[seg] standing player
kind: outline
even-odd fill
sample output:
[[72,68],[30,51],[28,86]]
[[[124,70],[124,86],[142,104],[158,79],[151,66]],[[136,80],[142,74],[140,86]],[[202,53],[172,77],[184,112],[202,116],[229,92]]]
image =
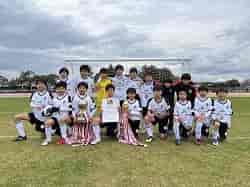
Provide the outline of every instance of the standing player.
[[213,107],[213,103],[211,98],[208,97],[208,88],[204,86],[202,86],[198,88],[199,95],[195,98],[194,110],[195,116],[195,124],[196,122],[195,130],[196,144],[199,145],[201,144],[201,139],[202,135],[208,137],[209,133],[209,130],[211,122],[212,117],[211,115]]
[[124,67],[121,65],[117,65],[115,68],[115,76],[116,77],[112,78],[112,84],[114,85],[115,89],[115,90],[114,96],[118,99],[119,99],[121,105],[126,98],[126,91],[128,80],[128,78],[123,75],[124,71]]
[[61,81],[56,83],[55,90],[56,88],[56,93],[55,97],[54,97],[51,105],[46,107],[43,112],[44,116],[47,116],[48,118],[45,123],[45,132],[46,138],[42,144],[40,145],[45,146],[52,142],[52,129],[56,129],[56,132],[61,135],[61,139],[56,143],[59,144],[66,144],[67,142],[67,125],[73,124],[72,123],[72,101],[70,96],[71,95],[67,94],[66,88],[67,90],[67,85],[65,82]]
[[144,82],[141,87],[140,95],[142,107],[143,107],[143,116],[145,116],[147,112],[147,106],[150,99],[153,98],[154,93],[153,95],[154,84],[152,74],[150,72],[146,72],[144,76]]
[[213,121],[213,140],[212,144],[216,146],[220,143],[218,142],[221,141],[225,140],[231,127],[231,117],[233,113],[231,101],[228,99],[227,98],[227,90],[223,88],[221,88],[216,92],[217,98],[214,103],[214,110],[212,115]]
[[128,111],[128,121],[135,136],[136,137],[138,137],[138,133],[141,119],[142,115],[142,109],[139,100],[136,99],[136,89],[134,88],[128,88],[127,93],[128,101],[127,99]]
[[177,83],[174,87],[177,97],[177,100],[179,100],[179,92],[183,90],[185,90],[187,93],[187,101],[188,99],[191,103],[193,109],[194,103],[194,102],[196,95],[196,91],[194,87],[193,86],[192,80],[191,79],[191,75],[187,73],[183,73],[181,77],[181,81]]
[[[154,89],[154,98],[153,98],[149,101],[148,108],[148,113],[145,117],[145,126],[147,133],[148,137],[146,141],[147,142],[151,142],[153,139],[153,125],[157,124],[158,123],[159,132],[160,134],[160,138],[163,139],[166,137],[168,129],[168,119],[170,106],[169,105],[162,96],[162,89],[160,86],[156,86]],[[152,115],[154,116],[154,120],[150,120]]]
[[183,90],[179,90],[179,96],[178,94],[179,99],[176,103],[175,105],[174,112],[174,129],[176,140],[176,145],[180,145],[181,136],[185,138],[187,138],[191,135],[193,118],[192,113],[192,109],[191,102],[187,100],[187,93],[185,89]]
[[69,78],[69,71],[66,67],[62,67],[59,71],[59,80],[57,80],[57,82],[62,81],[66,82],[67,84],[67,91],[70,96],[73,97],[75,93],[74,82],[74,80]]
[[136,89],[137,98],[140,94],[140,91],[142,83],[143,83],[142,79],[138,76],[138,72],[136,68],[134,67],[130,69],[129,74],[129,79],[127,85],[128,90],[129,88],[133,88]]
[[52,99],[50,94],[47,90],[47,85],[45,81],[41,80],[37,80],[36,83],[36,90],[31,97],[30,105],[32,112],[30,113],[24,113],[18,114],[15,116],[15,120],[16,128],[18,133],[18,137],[14,140],[17,141],[22,141],[27,140],[27,137],[24,129],[23,122],[24,121],[28,121],[32,124],[35,124],[35,128],[37,131],[44,132],[44,123],[45,119],[42,115],[42,111],[47,105],[51,104]]
[[94,97],[95,86],[94,81],[90,76],[91,70],[89,66],[87,65],[81,65],[80,68],[80,78],[76,81],[75,86],[75,90],[77,90],[77,85],[81,82],[86,82],[88,85],[88,94],[90,97]]

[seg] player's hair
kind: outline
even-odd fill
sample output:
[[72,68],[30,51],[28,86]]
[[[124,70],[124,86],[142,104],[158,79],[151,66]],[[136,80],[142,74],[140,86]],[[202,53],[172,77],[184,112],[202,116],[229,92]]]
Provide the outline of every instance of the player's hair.
[[162,91],[162,86],[158,85],[154,86],[153,90],[154,92],[158,91]]
[[129,73],[136,73],[137,75],[138,71],[136,67],[132,67],[131,69],[130,67]]
[[60,74],[64,72],[66,72],[67,75],[69,75],[69,71],[66,67],[62,67],[59,71],[59,75]]
[[204,91],[208,92],[208,87],[204,85],[201,85],[198,89],[199,92]]
[[186,89],[180,89],[178,92],[178,96],[180,92],[186,92],[184,93],[188,94]]
[[108,69],[106,68],[101,68],[99,74],[108,74]]
[[183,73],[181,77],[181,80],[191,80],[191,75],[188,73]]
[[45,80],[41,79],[37,79],[35,82],[36,85],[40,83],[44,84],[47,88],[47,82]]
[[131,93],[132,94],[136,94],[136,89],[134,88],[128,88],[127,90],[127,94]]
[[225,87],[221,87],[216,90],[216,94],[221,93],[219,92],[228,93],[228,91]]
[[169,83],[172,84],[173,82],[173,80],[169,78],[167,79],[166,79],[165,83]]
[[110,89],[111,89],[115,90],[115,86],[112,84],[108,84],[105,88],[106,92],[107,91]]
[[78,83],[77,88],[78,89],[82,86],[86,88],[87,90],[88,88],[88,84],[85,82],[82,81]]
[[124,71],[124,67],[122,65],[118,64],[115,68],[115,72],[119,70],[119,69],[123,71]]
[[81,65],[80,68],[80,72],[85,70],[86,71],[90,73],[91,70],[89,66],[87,65]]
[[59,81],[55,84],[55,88],[63,87],[63,88],[67,89],[67,83],[64,81]]

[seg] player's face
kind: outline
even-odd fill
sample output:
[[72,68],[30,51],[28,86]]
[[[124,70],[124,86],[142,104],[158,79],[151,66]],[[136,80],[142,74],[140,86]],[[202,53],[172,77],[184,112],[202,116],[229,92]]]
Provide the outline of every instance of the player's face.
[[81,77],[84,78],[88,77],[89,76],[89,72],[86,70],[81,70],[80,73]]
[[114,89],[113,88],[109,88],[107,91],[107,96],[109,97],[113,97],[114,93]]
[[121,69],[117,69],[116,74],[118,76],[122,76],[123,74],[123,70]]
[[101,79],[105,79],[109,76],[105,73],[103,73],[100,75]]
[[163,85],[166,85],[164,86],[168,88],[171,87],[171,83],[167,82]]
[[147,82],[151,82],[153,79],[151,75],[146,75],[145,78],[146,83]]
[[187,99],[187,93],[183,91],[179,92],[179,99],[184,101],[185,100]]
[[156,91],[154,91],[154,96],[156,99],[160,99],[162,95],[162,91],[158,90]]
[[46,90],[46,85],[44,83],[40,82],[38,82],[36,86],[37,87],[37,91],[42,92],[45,90]]
[[68,77],[68,75],[66,71],[64,71],[60,73],[61,80],[62,79],[67,79]]
[[203,92],[203,90],[199,92],[200,96],[203,97],[207,97],[207,93],[208,95],[207,91],[204,90]]
[[56,94],[59,96],[63,96],[65,94],[66,90],[64,87],[57,87],[56,90]]
[[128,98],[132,100],[135,99],[136,95],[135,93],[130,93],[132,92],[128,93]]
[[78,89],[80,95],[85,95],[86,91],[87,93],[87,88],[83,86],[80,86]]
[[186,85],[190,84],[191,80],[183,79],[182,82],[185,86]]
[[218,92],[217,95],[220,100],[224,100],[226,98],[227,94],[226,92]]
[[137,77],[137,73],[135,72],[131,72],[130,75],[131,78],[134,79]]

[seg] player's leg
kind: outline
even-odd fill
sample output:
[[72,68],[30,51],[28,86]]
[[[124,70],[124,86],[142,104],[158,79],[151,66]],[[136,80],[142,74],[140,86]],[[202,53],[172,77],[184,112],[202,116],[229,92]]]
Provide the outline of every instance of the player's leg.
[[168,123],[167,125],[168,121],[168,118],[163,118],[165,119],[159,119],[158,121],[160,137],[162,139],[166,138],[168,129]]
[[95,137],[95,140],[90,143],[93,145],[94,145],[100,142],[101,140],[101,134],[100,123],[100,119],[99,117],[95,117],[94,119],[93,117],[93,121],[92,124]]
[[56,125],[55,124],[55,119],[53,118],[51,118],[45,121],[45,139],[42,143],[42,144],[40,145],[45,146],[52,142],[52,126]]
[[220,141],[224,141],[226,139],[227,135],[228,126],[227,123],[224,123],[220,122],[219,131]]
[[152,120],[150,116],[146,115],[144,119],[144,126],[146,130],[147,136],[146,142],[150,143],[151,141],[152,143],[153,137],[153,127]]
[[60,119],[58,121],[61,135],[61,139],[56,143],[58,144],[66,144],[67,142],[67,126],[71,124],[72,123],[72,119],[71,117],[67,115],[68,116],[64,116]]
[[22,141],[27,140],[27,138],[24,128],[23,121],[30,121],[30,117],[29,114],[25,113],[22,113],[15,115],[14,118],[15,123],[18,134],[18,137],[13,141]]
[[181,137],[180,134],[180,130],[181,122],[180,124],[179,120],[175,119],[174,122],[173,130],[174,130],[175,137],[176,141],[176,145],[180,145],[180,141]]
[[195,132],[196,144],[199,145],[201,144],[201,140],[202,132],[203,121],[198,119],[197,118],[195,125]]
[[214,121],[212,127],[212,144],[216,146],[220,143],[219,142],[218,139],[219,141],[219,135],[220,137],[219,132],[220,122],[218,121]]

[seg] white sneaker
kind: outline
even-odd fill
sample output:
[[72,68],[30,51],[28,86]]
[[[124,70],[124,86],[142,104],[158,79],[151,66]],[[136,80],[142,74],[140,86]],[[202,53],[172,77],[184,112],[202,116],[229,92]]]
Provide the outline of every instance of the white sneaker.
[[48,140],[44,140],[41,144],[41,146],[46,146],[52,142]]
[[217,146],[219,145],[219,142],[218,141],[214,141],[213,140],[212,145]]
[[96,139],[91,142],[91,145],[95,145],[101,142],[101,139],[99,138]]

